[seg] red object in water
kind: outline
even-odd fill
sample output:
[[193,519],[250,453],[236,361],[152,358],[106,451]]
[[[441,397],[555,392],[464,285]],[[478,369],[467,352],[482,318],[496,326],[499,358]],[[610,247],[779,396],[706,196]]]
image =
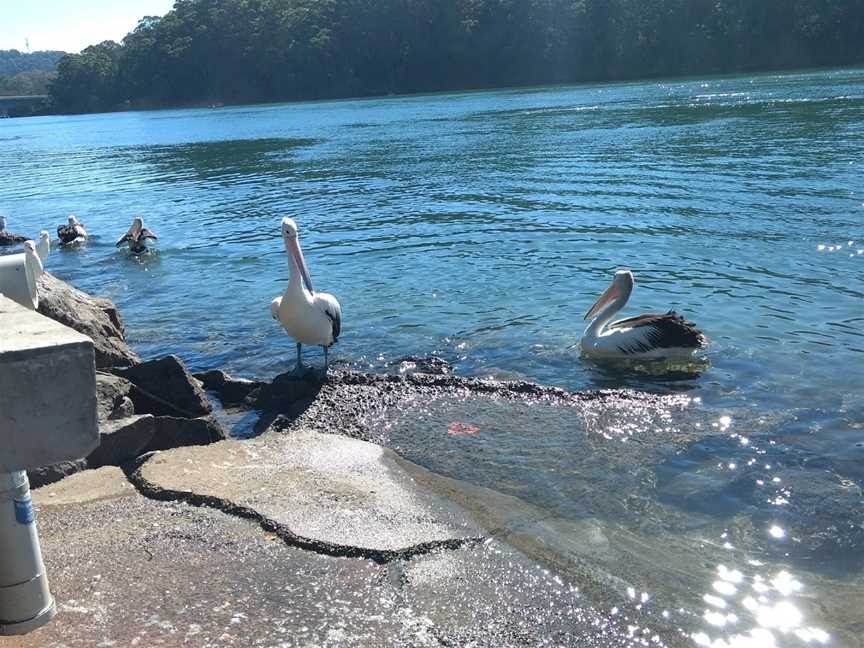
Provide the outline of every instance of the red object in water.
[[449,435],[458,436],[475,434],[480,431],[476,425],[468,424],[462,422],[454,421],[449,424],[447,431]]

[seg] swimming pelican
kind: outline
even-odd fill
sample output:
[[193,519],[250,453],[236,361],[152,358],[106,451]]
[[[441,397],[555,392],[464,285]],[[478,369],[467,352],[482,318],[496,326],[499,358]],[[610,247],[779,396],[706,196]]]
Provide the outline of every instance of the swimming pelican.
[[325,360],[324,370],[326,375],[329,364],[328,349],[336,343],[341,330],[341,307],[335,297],[326,293],[314,293],[312,283],[298,239],[298,228],[293,219],[285,217],[281,223],[281,232],[289,260],[289,284],[283,295],[274,299],[271,303],[271,316],[280,322],[286,331],[297,342],[297,365],[295,371],[299,373],[303,368],[301,354],[302,344],[322,346],[324,350]]
[[37,253],[35,243],[31,240],[26,240],[23,245],[25,250],[25,263],[29,268],[34,278],[37,278],[43,274],[44,269],[40,259]]
[[87,239],[88,235],[83,225],[77,219],[74,215],[69,215],[67,225],[60,225],[57,229],[57,233],[60,240],[60,246],[63,247],[77,245],[84,243]]
[[23,243],[26,239],[26,237],[14,234],[5,230],[7,225],[5,217],[0,216],[0,246],[6,246],[15,245],[19,243]]
[[665,314],[646,314],[616,321],[606,326],[610,319],[627,303],[634,285],[634,275],[628,270],[619,270],[615,274],[611,284],[586,314],[584,319],[591,320],[584,333],[580,343],[583,355],[597,357],[638,357],[658,358],[690,354],[707,346],[707,338],[694,325],[672,311]]
[[149,239],[157,240],[157,236],[144,226],[142,217],[135,217],[131,225],[125,235],[116,241],[115,247],[119,247],[122,243],[127,242],[130,251],[134,254],[141,254],[147,250],[146,241]]
[[42,263],[46,261],[49,255],[50,249],[50,239],[49,234],[46,230],[42,230],[38,241],[35,245],[36,251]]

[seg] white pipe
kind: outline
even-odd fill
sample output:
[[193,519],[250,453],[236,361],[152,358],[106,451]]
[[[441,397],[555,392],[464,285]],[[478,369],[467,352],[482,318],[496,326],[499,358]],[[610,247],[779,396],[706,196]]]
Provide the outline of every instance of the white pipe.
[[39,274],[38,269],[33,267],[32,263],[27,262],[26,254],[14,254],[12,255],[0,256],[0,293],[27,308],[37,310],[39,302],[36,281]]
[[28,479],[25,470],[8,473],[0,473],[0,635],[16,635],[28,633],[50,621],[56,615],[56,607],[48,587],[47,577],[42,559],[30,494]]

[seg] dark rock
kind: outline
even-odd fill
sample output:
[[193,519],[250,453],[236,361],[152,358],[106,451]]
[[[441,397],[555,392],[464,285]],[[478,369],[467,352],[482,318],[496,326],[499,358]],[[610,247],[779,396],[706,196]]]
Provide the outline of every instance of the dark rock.
[[131,381],[133,385],[131,396],[136,412],[152,414],[156,416],[174,416],[193,418],[210,414],[212,409],[202,388],[198,382],[189,372],[178,357],[171,355],[159,359],[146,362],[124,369],[117,369],[113,373]]
[[85,470],[88,466],[87,461],[83,459],[80,460],[63,462],[27,471],[31,489],[33,489],[56,482],[72,474]]
[[166,416],[161,416],[154,419],[155,430],[151,442],[145,450],[146,452],[160,450],[166,450],[178,447],[197,445],[207,445],[227,438],[225,433],[219,424],[214,418],[209,416],[196,418],[181,418]]
[[28,239],[25,236],[13,234],[8,232],[4,230],[5,231],[0,231],[0,247],[19,245],[26,241]]
[[253,391],[260,388],[264,383],[245,379],[232,378],[220,370],[210,370],[208,371],[194,374],[194,377],[202,382],[204,389],[215,392],[222,403],[226,405],[241,405]]
[[97,371],[96,376],[97,416],[100,424],[110,419],[124,418],[134,414],[134,407],[129,397],[133,388],[132,383],[126,379],[113,374]]
[[271,383],[262,385],[253,396],[253,404],[255,408],[265,410],[276,410],[291,417],[295,417],[312,403],[321,390],[327,380],[323,375],[313,371],[309,371],[301,375],[286,373],[278,375]]
[[310,371],[299,377],[293,373],[280,374],[274,380],[251,393],[245,404],[263,412],[256,433],[274,423],[277,414],[283,415],[275,428],[286,429],[298,427],[327,432],[338,431],[342,434],[362,439],[378,441],[379,437],[369,434],[369,427],[388,413],[399,409],[415,407],[417,403],[448,397],[462,399],[471,396],[489,395],[517,402],[550,402],[574,405],[595,401],[642,400],[647,397],[632,392],[616,390],[572,392],[527,382],[506,382],[421,373],[403,375],[367,373],[349,370],[331,369],[326,378],[319,373]]
[[98,369],[120,366],[128,366],[140,362],[140,358],[130,349],[126,343],[121,319],[116,307],[109,299],[94,298],[45,272],[38,280],[39,302],[38,312],[75,330],[90,337],[94,341],[96,365]]
[[88,467],[95,468],[107,465],[121,465],[139,456],[153,441],[156,428],[153,416],[146,414],[117,420],[109,420],[100,426],[100,444],[87,458]]
[[148,452],[192,445],[204,445],[225,439],[226,435],[219,424],[211,417],[189,418],[181,418],[166,416],[155,417],[149,414],[145,414],[114,420],[108,420],[100,424],[100,445],[88,456],[86,467],[95,468],[107,465],[121,466]]

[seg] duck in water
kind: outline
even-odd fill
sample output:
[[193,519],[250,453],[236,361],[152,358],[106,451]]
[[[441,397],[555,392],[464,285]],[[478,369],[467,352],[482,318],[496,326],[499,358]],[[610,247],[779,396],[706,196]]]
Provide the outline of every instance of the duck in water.
[[6,231],[6,218],[0,215],[0,246],[8,246],[22,243],[27,239],[24,236],[16,235]]
[[70,247],[80,245],[87,241],[88,235],[83,225],[77,219],[74,215],[69,215],[67,224],[58,226],[57,232],[61,247]]
[[121,246],[124,242],[128,243],[129,250],[134,254],[142,254],[147,251],[147,239],[157,240],[157,236],[144,226],[142,217],[135,217],[129,229],[124,236],[117,240],[115,247]]

